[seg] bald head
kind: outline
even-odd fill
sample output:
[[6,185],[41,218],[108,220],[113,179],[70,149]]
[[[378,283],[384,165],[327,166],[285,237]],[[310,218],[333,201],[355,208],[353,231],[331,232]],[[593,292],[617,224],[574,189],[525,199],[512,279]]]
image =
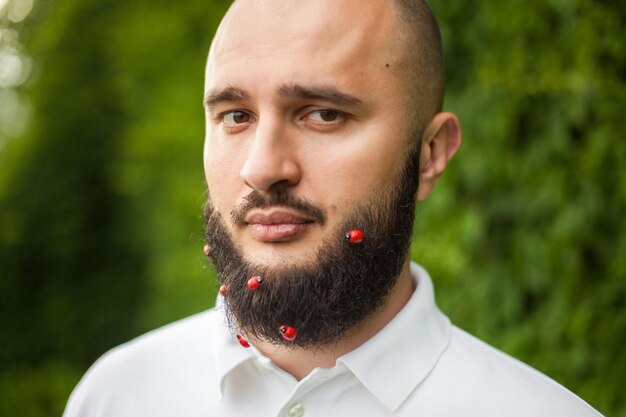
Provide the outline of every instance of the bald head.
[[[274,69],[270,77],[278,76],[278,72],[282,72],[283,82],[291,78],[295,82],[324,84],[327,77],[329,84],[343,83],[346,90],[351,90],[356,84],[367,85],[370,94],[379,95],[383,90],[402,102],[406,118],[404,122],[412,139],[419,141],[423,130],[442,107],[444,84],[442,49],[438,25],[428,4],[422,0],[318,0],[311,2],[304,0],[238,0],[233,2],[214,39],[207,68],[206,91],[215,90],[215,81],[220,80],[223,88],[234,83],[233,70],[241,71],[238,62],[264,57],[270,60]],[[309,71],[316,79],[304,80],[302,71],[284,59],[289,56],[310,63]],[[250,65],[245,68],[248,73],[259,78],[267,78],[258,65]],[[365,74],[373,68],[386,74],[379,78],[366,80]],[[392,76],[397,82],[388,82]],[[224,62],[234,65],[227,68]]]
[[[442,110],[444,93],[444,69],[442,45],[439,27],[435,17],[429,5],[423,0],[394,0],[395,12],[398,25],[402,30],[394,34],[394,43],[401,43],[395,53],[405,55],[395,61],[400,68],[399,74],[405,80],[409,94],[410,112],[416,120],[419,126],[414,127],[420,131],[435,114]],[[292,1],[285,5],[283,10],[289,7],[297,7],[297,1]],[[232,3],[245,4],[245,0],[236,0]]]
[[416,114],[425,123],[442,109],[444,92],[444,68],[442,46],[439,27],[435,17],[429,5],[424,0],[394,0],[399,19],[405,30],[405,37],[403,38],[409,58],[406,75],[410,84],[411,98]]

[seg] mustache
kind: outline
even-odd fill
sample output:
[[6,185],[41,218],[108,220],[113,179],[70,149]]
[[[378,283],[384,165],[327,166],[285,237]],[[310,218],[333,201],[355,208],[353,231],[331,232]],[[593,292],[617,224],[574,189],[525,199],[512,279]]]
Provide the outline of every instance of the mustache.
[[280,207],[292,209],[306,216],[306,217],[323,225],[326,220],[326,214],[324,210],[312,204],[305,199],[295,196],[289,192],[284,190],[279,190],[271,191],[266,199],[258,191],[254,190],[244,198],[242,203],[236,206],[231,213],[231,219],[234,225],[244,225],[246,216],[249,211],[253,209],[263,209],[271,207]]

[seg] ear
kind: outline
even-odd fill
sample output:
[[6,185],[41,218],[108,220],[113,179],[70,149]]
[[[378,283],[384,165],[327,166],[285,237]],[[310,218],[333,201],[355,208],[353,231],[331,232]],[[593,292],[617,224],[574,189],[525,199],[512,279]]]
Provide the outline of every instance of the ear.
[[420,160],[420,181],[417,196],[417,200],[423,200],[428,197],[440,177],[447,166],[448,162],[460,147],[462,139],[461,127],[457,116],[452,113],[447,112],[437,113],[428,125],[425,130],[422,138]]

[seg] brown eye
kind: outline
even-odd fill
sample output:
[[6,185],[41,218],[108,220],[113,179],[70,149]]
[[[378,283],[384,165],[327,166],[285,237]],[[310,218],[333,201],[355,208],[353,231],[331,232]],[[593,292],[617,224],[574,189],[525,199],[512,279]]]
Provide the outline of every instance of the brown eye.
[[223,121],[225,125],[232,126],[245,123],[247,123],[252,119],[248,113],[241,111],[234,111],[228,113],[224,115]]
[[331,123],[337,121],[341,116],[339,112],[334,110],[322,109],[324,110],[317,110],[311,113],[310,116],[311,119],[317,122],[326,123]]

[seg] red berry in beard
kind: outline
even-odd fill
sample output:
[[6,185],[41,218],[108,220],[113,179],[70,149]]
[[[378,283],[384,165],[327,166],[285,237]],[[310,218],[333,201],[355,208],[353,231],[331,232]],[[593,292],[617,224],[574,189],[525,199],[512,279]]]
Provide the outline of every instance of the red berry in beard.
[[247,286],[250,290],[254,290],[258,289],[262,281],[263,280],[261,276],[252,276],[247,282]]
[[210,245],[206,244],[205,244],[203,248],[203,252],[205,256],[209,256],[211,252],[211,248]]
[[355,229],[356,230],[351,230],[346,233],[345,237],[346,241],[352,244],[357,244],[362,242],[364,238],[364,234],[361,230],[357,230]]
[[221,287],[219,289],[219,294],[223,296],[225,296],[225,295],[227,291],[227,286],[225,285],[221,285]]
[[240,344],[245,348],[249,348],[250,346],[249,342],[244,338],[241,335],[237,334],[236,336]]
[[283,325],[282,324],[279,328],[279,332],[284,339],[289,341],[293,341],[297,336],[297,332],[295,328],[289,326]]

